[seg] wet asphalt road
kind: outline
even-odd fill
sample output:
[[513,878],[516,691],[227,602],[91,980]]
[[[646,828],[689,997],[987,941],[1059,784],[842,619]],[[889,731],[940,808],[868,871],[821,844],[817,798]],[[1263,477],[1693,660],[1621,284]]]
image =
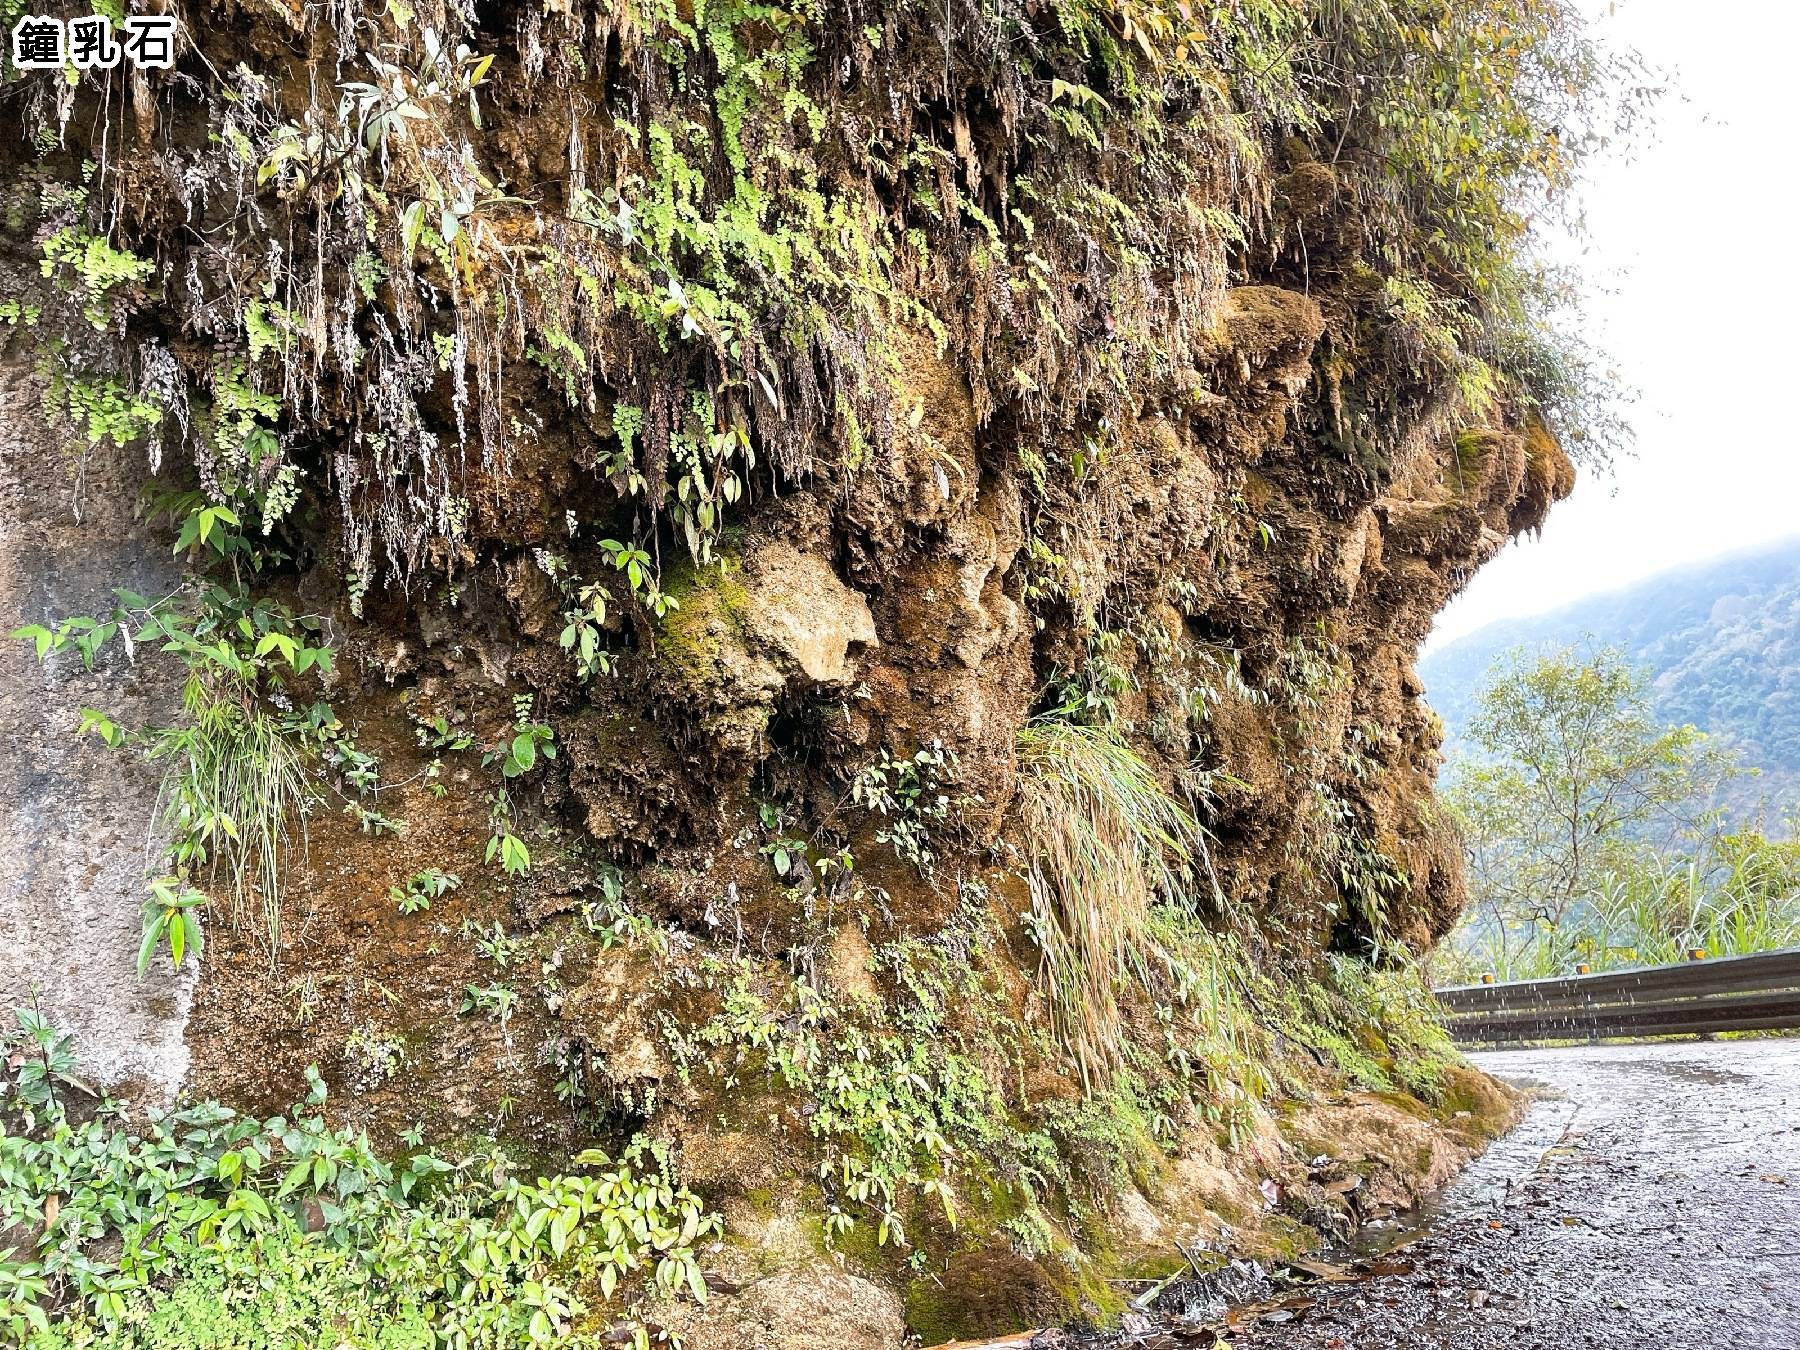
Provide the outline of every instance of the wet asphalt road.
[[1491,1074],[1547,1092],[1520,1127],[1446,1192],[1426,1234],[1387,1258],[1393,1273],[1355,1282],[1311,1286],[1274,1313],[1235,1328],[1228,1343],[1284,1350],[1521,1350],[1604,1347],[1608,1350],[1800,1350],[1800,1038],[1499,1052],[1474,1057]]

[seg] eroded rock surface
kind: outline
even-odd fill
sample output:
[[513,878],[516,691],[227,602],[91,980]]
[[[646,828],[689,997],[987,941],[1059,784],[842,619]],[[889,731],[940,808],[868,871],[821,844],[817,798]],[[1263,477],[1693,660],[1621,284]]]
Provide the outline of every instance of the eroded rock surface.
[[905,1325],[897,1298],[877,1285],[826,1263],[756,1278],[734,1296],[721,1314],[695,1316],[686,1310],[677,1318],[677,1330],[685,1326],[683,1343],[697,1350],[891,1350],[905,1342]]

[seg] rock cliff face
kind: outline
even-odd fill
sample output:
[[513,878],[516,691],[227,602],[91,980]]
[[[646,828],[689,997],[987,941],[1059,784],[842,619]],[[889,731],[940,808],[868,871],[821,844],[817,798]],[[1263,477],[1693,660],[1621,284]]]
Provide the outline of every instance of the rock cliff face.
[[[24,646],[0,652],[0,731],[11,749],[0,777],[0,818],[11,844],[0,863],[0,995],[7,1008],[34,1007],[81,1041],[85,1069],[100,1081],[142,1089],[155,1098],[172,1094],[188,1068],[183,1033],[194,972],[147,985],[134,980],[145,872],[158,847],[155,813],[158,779],[153,767],[122,761],[98,743],[83,743],[74,736],[82,707],[107,706],[136,719],[167,717],[178,703],[166,672],[112,664],[91,672],[77,659],[42,668]],[[132,517],[132,488],[143,475],[141,461],[67,458],[42,416],[40,399],[28,372],[13,367],[0,391],[0,608],[9,620],[104,607],[116,585],[152,592],[179,584],[179,571]]]
[[[1343,1159],[1401,1196],[1504,1119],[1508,1105],[1447,1059],[1400,968],[1450,927],[1462,900],[1458,846],[1431,805],[1439,735],[1411,667],[1432,616],[1483,561],[1572,487],[1541,390],[1511,365],[1463,196],[1393,176],[1423,130],[1376,113],[1418,97],[1354,17],[1217,15],[1199,36],[1129,5],[761,6],[343,8],[332,26],[277,5],[189,29],[179,76],[8,93],[13,194],[12,250],[43,265],[9,318],[57,425],[99,464],[160,466],[154,512],[192,579],[167,602],[128,565],[98,669],[148,685],[155,647],[189,685],[185,721],[147,702],[102,737],[161,750],[169,875],[208,894],[186,1090],[276,1108],[317,1062],[340,1114],[391,1142],[420,1122],[437,1138],[495,1132],[554,1156],[643,1131],[727,1219],[723,1308],[669,1310],[695,1345],[794,1345],[809,1318],[833,1346],[968,1332],[1112,1307],[1103,1273],[1151,1269],[1172,1237],[1287,1244],[1355,1217],[1278,1127],[1280,1102],[1381,1087],[1426,1097],[1432,1108],[1387,1107],[1391,1146]],[[62,673],[81,667],[76,595],[27,591],[24,532],[8,524],[5,595]],[[1446,13],[1383,37],[1431,51],[1492,38]],[[135,915],[124,848],[91,841],[109,906]],[[66,863],[8,888],[14,907],[85,886]],[[7,807],[41,822],[67,784],[12,782]],[[216,764],[254,765],[223,829]],[[79,963],[111,971],[127,938],[99,928]],[[8,665],[13,710],[39,687]]]

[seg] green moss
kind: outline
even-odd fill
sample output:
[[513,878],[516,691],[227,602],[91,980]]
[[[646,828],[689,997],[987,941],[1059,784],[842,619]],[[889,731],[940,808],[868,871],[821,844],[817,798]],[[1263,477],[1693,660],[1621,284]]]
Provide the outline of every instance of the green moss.
[[1011,1184],[999,1177],[985,1160],[977,1160],[965,1169],[959,1179],[958,1228],[969,1237],[984,1237],[1027,1212],[1030,1207],[1028,1194],[1022,1187]]
[[1105,1201],[1130,1183],[1152,1197],[1159,1187],[1163,1161],[1136,1085],[1128,1074],[1107,1095],[1085,1098],[1077,1103],[1057,1103],[1045,1110],[1045,1125],[1073,1176],[1084,1178],[1098,1197]]
[[1391,1089],[1392,1081],[1380,1063],[1369,1057],[1349,1038],[1335,1031],[1313,1025],[1302,1038],[1328,1056],[1340,1073],[1362,1087],[1378,1090]]
[[901,1254],[897,1248],[879,1242],[879,1226],[865,1218],[857,1221],[850,1227],[834,1234],[830,1240],[830,1247],[869,1275],[894,1271],[899,1266]]
[[1073,1324],[1105,1325],[1115,1320],[1126,1308],[1124,1297],[1108,1283],[1105,1266],[1067,1247],[1035,1260],[1021,1255],[1000,1241],[958,1253],[943,1269],[914,1279],[905,1288],[907,1326],[927,1345],[1008,1333],[1034,1326]]
[[1504,1089],[1477,1070],[1465,1065],[1453,1065],[1445,1070],[1443,1090],[1436,1105],[1438,1120],[1476,1142],[1483,1142],[1498,1137],[1512,1124],[1516,1113],[1515,1099]]
[[700,568],[685,562],[670,569],[662,590],[677,605],[658,623],[655,642],[656,665],[675,673],[685,683],[698,686],[712,685],[726,668],[747,658],[743,622],[749,608],[749,596],[732,559],[726,558],[714,565]]
[[1415,1097],[1405,1092],[1381,1091],[1373,1094],[1376,1098],[1411,1116],[1423,1120],[1430,1120],[1431,1111]]
[[[926,1345],[935,1345],[964,1338],[969,1324],[969,1291],[952,1289],[947,1283],[931,1279],[916,1279],[907,1287],[905,1295],[905,1315],[908,1328]],[[986,1328],[973,1331],[973,1336],[986,1334]]]
[[1070,1278],[1061,1288],[1074,1319],[1103,1324],[1116,1320],[1126,1309],[1126,1299],[1104,1276],[1098,1263],[1078,1260],[1068,1267]]
[[1128,1280],[1160,1280],[1190,1267],[1189,1263],[1178,1253],[1172,1251],[1147,1254],[1135,1261],[1123,1264],[1119,1271],[1119,1277]]
[[1298,1221],[1278,1213],[1268,1215],[1263,1219],[1256,1245],[1269,1256],[1278,1259],[1289,1259],[1304,1256],[1319,1249],[1323,1243],[1317,1231]]
[[1235,1229],[1249,1229],[1254,1227],[1260,1216],[1226,1196],[1214,1195],[1207,1198],[1207,1209]]

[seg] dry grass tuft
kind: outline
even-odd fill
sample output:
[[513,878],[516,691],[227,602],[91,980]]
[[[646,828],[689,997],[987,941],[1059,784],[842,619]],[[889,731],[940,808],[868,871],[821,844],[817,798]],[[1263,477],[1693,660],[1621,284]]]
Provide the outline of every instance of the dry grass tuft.
[[1147,985],[1168,959],[1157,941],[1153,910],[1159,901],[1186,899],[1201,872],[1210,875],[1204,832],[1191,811],[1173,798],[1132,749],[1106,730],[1050,720],[1030,722],[1019,734],[1024,834],[1029,842],[1031,921],[1042,952],[1041,974],[1049,992],[1054,1030],[1073,1055],[1089,1089],[1119,1064],[1120,989],[1133,981]]

